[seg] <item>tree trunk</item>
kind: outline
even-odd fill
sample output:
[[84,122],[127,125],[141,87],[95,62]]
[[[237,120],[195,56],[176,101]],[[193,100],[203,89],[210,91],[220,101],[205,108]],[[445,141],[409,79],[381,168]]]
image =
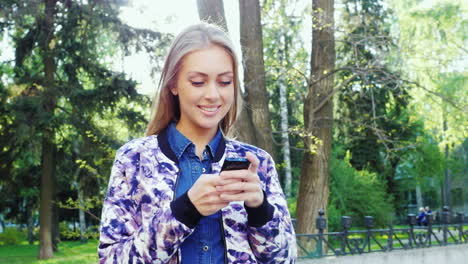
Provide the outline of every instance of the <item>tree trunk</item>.
[[[52,126],[45,128],[42,137],[42,155],[41,178],[40,223],[39,241],[40,239],[38,259],[45,259],[53,257],[52,224],[52,204],[53,184],[54,162],[54,131]],[[46,85],[44,95],[44,111],[50,116],[52,116],[55,108],[54,77],[55,69],[55,65],[53,53],[53,45],[51,45],[54,29],[53,29],[56,0],[45,0],[45,16],[42,20],[42,30],[40,39],[41,43],[41,47],[44,52],[43,59],[44,70]]]
[[5,224],[3,215],[0,213],[0,233],[3,233],[5,229]]
[[27,211],[27,233],[28,243],[29,245],[33,245],[34,241],[33,232],[34,225],[33,220],[33,209],[34,208],[30,207],[26,209]]
[[288,116],[287,93],[287,88],[284,81],[283,74],[280,74],[279,82],[280,102],[281,129],[282,141],[283,158],[285,166],[284,184],[286,197],[291,197],[291,188],[292,178],[290,156],[290,149],[288,127]]
[[[298,233],[316,233],[315,220],[320,209],[326,210],[328,205],[329,189],[329,166],[332,137],[333,105],[331,95],[326,103],[322,104],[331,93],[333,89],[333,74],[325,79],[323,76],[334,69],[335,63],[334,22],[333,16],[334,12],[334,1],[324,0],[312,0],[313,21],[311,67],[310,84],[304,103],[304,126],[306,130],[306,135],[304,142],[306,149],[304,155],[300,178],[300,184],[297,208]],[[312,151],[315,143],[316,150]],[[315,79],[320,81],[314,84]],[[315,141],[313,137],[317,137]]]
[[[53,248],[53,252],[58,252],[58,244],[60,241],[59,221],[58,209],[59,209],[57,204],[55,203],[53,203],[52,223],[52,238]],[[55,191],[55,187],[54,184],[52,189]]]
[[274,151],[272,141],[270,116],[268,104],[268,96],[265,83],[265,74],[263,54],[263,46],[261,22],[260,8],[259,1],[239,0],[240,20],[240,28],[241,34],[240,38],[242,50],[244,71],[244,82],[246,103],[246,107],[249,111],[248,112],[251,116],[255,134],[255,145],[265,150],[274,156]]
[[52,168],[53,160],[53,145],[50,139],[53,139],[53,132],[48,130],[44,131],[42,149],[42,166],[41,189],[40,212],[39,249],[39,259],[45,259],[53,257],[52,232],[52,182],[53,166]]
[[[451,196],[450,198],[451,190],[451,183],[449,167],[448,163],[449,155],[449,147],[448,143],[445,143],[444,150],[445,159],[444,178],[444,190],[443,195],[444,193],[443,200],[443,206],[449,206],[451,209]],[[443,124],[444,138],[446,137],[447,131],[447,121],[445,117],[445,111],[443,111]]]
[[416,193],[416,195],[417,207],[418,209],[424,206],[423,198],[422,195],[421,190],[421,186],[418,182],[415,189]]
[[[249,110],[244,103],[243,109],[242,109],[234,127],[235,133],[239,140],[252,145],[256,144],[256,136],[254,126],[252,122],[252,118]],[[243,99],[244,101],[245,103],[245,99]]]
[[227,23],[225,18],[224,7],[222,0],[197,0],[198,13],[199,15],[200,20],[219,25],[221,27],[227,32],[228,32]]
[[80,235],[80,239],[81,243],[86,243],[87,240],[85,236],[86,230],[86,225],[84,207],[84,194],[83,187],[80,180],[80,183],[76,184],[78,185],[78,192],[79,212],[79,219]]

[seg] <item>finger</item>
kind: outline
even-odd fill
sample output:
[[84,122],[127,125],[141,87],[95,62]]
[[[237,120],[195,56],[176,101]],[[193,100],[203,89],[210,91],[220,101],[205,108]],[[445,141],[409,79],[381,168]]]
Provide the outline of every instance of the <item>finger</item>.
[[256,174],[259,166],[260,161],[259,160],[253,153],[249,152],[247,152],[246,155],[246,157],[250,162],[251,163],[248,170],[251,172]]
[[218,182],[218,186],[221,186],[234,183],[242,180],[238,179],[222,179]]
[[197,181],[199,181],[205,184],[212,186],[220,185],[220,181],[222,180],[218,175],[214,174],[202,174]]
[[230,184],[221,186],[217,186],[216,188],[218,192],[237,192],[235,191],[242,192],[257,192],[261,190],[261,186],[257,183],[251,182],[237,182]]
[[223,179],[218,182],[219,184],[216,186],[222,186],[238,182],[242,182],[244,178],[229,178],[227,179]]
[[221,192],[216,191],[204,197],[203,198],[202,204],[207,204],[211,205],[214,204],[222,203],[226,202],[222,199],[220,197]]
[[221,199],[225,201],[243,201],[247,200],[252,197],[253,197],[253,193],[249,193],[244,192],[236,194],[222,193],[220,196]]
[[220,178],[224,184],[227,180],[238,180],[236,181],[242,180],[246,180],[247,176],[248,178],[249,171],[247,170],[234,170],[230,171],[224,171],[220,174]]
[[244,192],[242,191],[224,191],[221,193],[232,194],[238,194]]

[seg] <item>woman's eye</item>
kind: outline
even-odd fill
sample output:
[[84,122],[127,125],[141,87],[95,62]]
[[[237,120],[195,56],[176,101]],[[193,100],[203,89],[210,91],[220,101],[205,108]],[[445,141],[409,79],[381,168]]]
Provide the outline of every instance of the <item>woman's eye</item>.
[[231,84],[233,82],[231,81],[222,81],[219,83],[223,86],[227,86]]
[[190,81],[192,82],[190,83],[194,86],[198,87],[203,85],[205,83],[203,82]]

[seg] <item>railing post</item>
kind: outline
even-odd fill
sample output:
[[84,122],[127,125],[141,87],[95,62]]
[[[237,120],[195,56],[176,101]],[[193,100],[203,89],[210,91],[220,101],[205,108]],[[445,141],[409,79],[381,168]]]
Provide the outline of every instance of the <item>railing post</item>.
[[374,225],[374,218],[371,216],[365,216],[364,218],[364,222],[367,229],[367,240],[368,252],[371,252],[371,247],[370,243],[371,241],[370,236],[371,238],[371,229]]
[[464,238],[463,233],[464,218],[464,214],[463,212],[459,212],[458,211],[457,216],[459,223],[458,229],[459,233],[459,242],[462,243],[464,242],[463,239]]
[[344,230],[343,231],[341,245],[341,250],[343,255],[347,254],[346,253],[347,238],[348,234],[348,230],[351,226],[351,217],[349,216],[342,216],[341,219],[341,223]]
[[447,245],[448,241],[448,225],[450,222],[450,213],[449,208],[448,206],[444,206],[443,209],[442,217],[443,229],[443,244],[446,245]]
[[432,231],[432,224],[433,218],[431,213],[428,213],[426,216],[426,221],[428,225],[427,233],[427,237],[426,242],[428,242],[428,247],[430,247],[432,246],[431,237],[433,232]]
[[393,221],[390,223],[390,227],[388,235],[387,247],[387,251],[392,251],[393,249]]
[[416,244],[416,241],[414,237],[414,226],[416,223],[416,215],[414,214],[408,214],[407,219],[408,217],[408,223],[410,227],[409,232],[409,237],[408,242],[409,240],[409,245],[412,249],[412,240],[414,240]]
[[319,237],[317,247],[317,257],[322,257],[323,255],[323,235],[324,231],[326,228],[326,218],[324,217],[325,213],[322,209],[320,210],[319,211],[319,215],[316,220],[316,226],[319,231]]

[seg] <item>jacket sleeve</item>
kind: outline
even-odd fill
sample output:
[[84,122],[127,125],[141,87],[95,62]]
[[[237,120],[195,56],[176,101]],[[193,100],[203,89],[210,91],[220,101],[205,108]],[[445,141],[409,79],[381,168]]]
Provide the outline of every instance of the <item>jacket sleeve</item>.
[[[118,152],[112,170],[109,182],[108,192],[103,204],[100,232],[100,241],[98,249],[100,264],[109,263],[174,263],[177,258],[176,254],[182,241],[194,230],[175,219],[171,211],[170,202],[171,197],[163,193],[158,193],[157,187],[149,191],[148,187],[139,181],[148,174],[148,165],[146,168],[140,157],[140,152],[124,146]],[[154,175],[156,168],[150,174]]]
[[274,208],[272,219],[262,226],[258,227],[250,226],[248,236],[251,246],[253,252],[260,263],[294,263],[297,254],[295,234],[288,209],[286,200],[281,188],[273,159],[269,155],[262,161],[266,163],[260,165],[258,173],[262,182],[268,203]]

